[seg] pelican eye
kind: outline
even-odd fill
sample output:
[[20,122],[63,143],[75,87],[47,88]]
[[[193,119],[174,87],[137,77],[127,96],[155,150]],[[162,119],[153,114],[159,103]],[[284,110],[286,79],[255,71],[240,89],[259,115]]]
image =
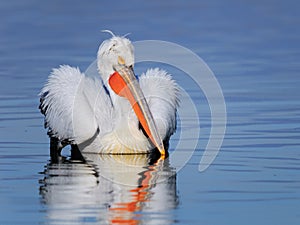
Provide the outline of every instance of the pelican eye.
[[121,65],[125,65],[125,61],[123,57],[119,56],[118,57],[118,63]]

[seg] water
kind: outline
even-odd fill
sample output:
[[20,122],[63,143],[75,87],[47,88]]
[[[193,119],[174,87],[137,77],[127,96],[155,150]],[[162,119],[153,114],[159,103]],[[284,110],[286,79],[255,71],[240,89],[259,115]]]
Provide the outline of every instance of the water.
[[81,223],[92,224],[96,222],[102,224],[136,224],[140,223],[161,224],[169,224],[174,222],[174,218],[170,215],[169,211],[175,208],[178,204],[178,200],[176,186],[176,176],[173,168],[171,168],[168,160],[160,162],[154,165],[149,165],[147,158],[143,155],[133,156],[101,156],[93,154],[91,155],[84,155],[88,163],[72,162],[73,163],[66,162],[62,164],[48,164],[43,173],[45,176],[40,182],[40,194],[42,198],[42,202],[47,205],[47,218],[54,224],[76,224]]
[[[196,1],[184,2],[178,1],[122,2],[109,2],[103,5],[99,2],[50,1],[41,3],[33,0],[24,2],[12,0],[0,3],[0,135],[0,224],[104,224],[108,223],[147,224],[300,224],[300,157],[299,148],[300,144],[299,63],[300,54],[298,1],[257,1],[245,3],[233,0],[222,3],[217,1],[203,2]],[[64,152],[67,161],[59,165],[49,163],[49,141],[43,126],[43,120],[37,108],[39,101],[37,95],[52,68],[62,64],[69,64],[85,70],[94,59],[99,43],[108,36],[101,33],[101,29],[110,29],[119,34],[132,33],[128,36],[133,40],[155,39],[175,42],[192,50],[202,57],[214,72],[222,88],[226,102],[228,119],[226,135],[220,153],[209,169],[201,173],[197,169],[209,137],[210,123],[209,108],[203,94],[191,81],[183,79],[180,72],[168,67],[178,82],[190,95],[197,106],[201,127],[199,143],[195,152],[184,168],[176,174],[171,160],[151,166],[144,157],[128,158],[104,158],[93,156],[86,156],[88,162],[70,161],[68,148]],[[178,132],[171,140],[171,151],[179,140]],[[118,179],[127,178],[128,185],[122,186]],[[149,181],[160,179],[167,181],[155,185]],[[111,171],[109,161],[117,166]],[[139,67],[138,74],[145,68]],[[126,175],[120,177],[120,171]],[[130,210],[121,210],[130,206]]]

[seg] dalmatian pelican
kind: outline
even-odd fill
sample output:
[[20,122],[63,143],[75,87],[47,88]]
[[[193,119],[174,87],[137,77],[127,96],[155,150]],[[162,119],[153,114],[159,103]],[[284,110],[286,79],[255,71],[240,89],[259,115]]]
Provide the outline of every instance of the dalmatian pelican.
[[161,156],[166,156],[170,136],[176,131],[176,114],[179,98],[179,89],[177,84],[167,72],[158,68],[148,70],[139,77],[134,74],[134,48],[129,38],[114,35],[112,32],[112,37],[101,44],[97,54],[98,77],[87,76],[77,68],[66,65],[62,65],[58,68],[53,69],[40,93],[40,109],[45,118],[45,126],[50,137],[50,144],[51,154],[60,154],[61,149],[67,145],[76,146],[82,152],[109,154],[131,154],[160,152]]

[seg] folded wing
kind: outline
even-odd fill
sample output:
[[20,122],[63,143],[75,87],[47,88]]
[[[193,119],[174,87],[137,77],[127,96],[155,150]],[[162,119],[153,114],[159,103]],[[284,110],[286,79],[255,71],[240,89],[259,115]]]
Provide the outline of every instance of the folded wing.
[[77,144],[81,143],[92,137],[98,132],[104,132],[111,129],[110,124],[106,124],[111,114],[112,107],[109,95],[106,92],[100,79],[87,77],[76,68],[65,65],[53,70],[49,77],[47,82],[40,94],[41,100],[40,108],[45,117],[45,125],[49,130],[49,134],[61,140],[69,140]]
[[175,132],[176,128],[176,113],[179,101],[179,88],[175,81],[171,77],[166,71],[156,68],[154,69],[150,69],[144,74],[140,75],[139,81],[141,88],[149,105],[150,110],[153,116],[160,135],[165,142],[169,140],[170,136]]

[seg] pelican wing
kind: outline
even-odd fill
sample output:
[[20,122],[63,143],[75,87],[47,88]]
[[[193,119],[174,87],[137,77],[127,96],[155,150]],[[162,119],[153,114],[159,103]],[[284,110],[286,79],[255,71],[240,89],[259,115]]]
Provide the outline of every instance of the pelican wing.
[[157,68],[153,69],[149,69],[146,73],[141,75],[139,79],[139,83],[147,101],[157,127],[159,133],[163,140],[168,141],[171,135],[175,132],[176,128],[176,111],[179,101],[179,88],[175,81],[171,77],[166,71]]
[[107,129],[111,129],[111,125],[106,123],[110,117],[112,108],[110,98],[106,92],[100,79],[87,77],[76,68],[65,65],[53,70],[49,77],[48,81],[40,93],[41,99],[41,103],[40,107],[42,112],[45,116],[45,126],[49,128],[50,134],[62,140],[71,140],[78,144],[83,142],[93,137],[99,130],[103,132]]

